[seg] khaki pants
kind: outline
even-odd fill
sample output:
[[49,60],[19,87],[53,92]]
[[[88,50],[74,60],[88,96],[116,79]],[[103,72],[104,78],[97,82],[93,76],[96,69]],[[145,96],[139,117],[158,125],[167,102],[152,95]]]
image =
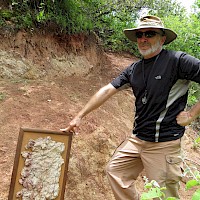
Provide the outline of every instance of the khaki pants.
[[116,200],[139,200],[140,198],[135,186],[134,183],[141,171],[145,168],[146,175],[149,180],[156,180],[160,186],[164,186],[168,189],[165,191],[166,197],[175,197],[179,198],[178,192],[179,186],[179,182],[181,178],[182,172],[181,168],[182,164],[181,155],[181,139],[167,142],[149,142],[141,140],[133,135],[126,139],[116,150],[113,156],[108,164],[106,169],[108,178]]

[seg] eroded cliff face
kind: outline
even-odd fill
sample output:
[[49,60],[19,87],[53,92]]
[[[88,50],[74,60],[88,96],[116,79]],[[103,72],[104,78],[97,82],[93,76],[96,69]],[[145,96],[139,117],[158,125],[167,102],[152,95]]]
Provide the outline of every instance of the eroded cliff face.
[[97,38],[95,34],[92,33],[88,35],[75,35],[71,36],[67,35],[59,35],[53,34],[46,32],[45,33],[41,32],[40,33],[20,31],[15,34],[9,34],[5,30],[1,35],[0,40],[1,44],[0,61],[0,70],[2,78],[18,78],[16,77],[31,79],[35,79],[47,76],[50,77],[61,76],[82,75],[84,76],[88,74],[93,70],[99,72],[102,66],[105,61],[105,56],[103,55],[103,51]]
[[[57,35],[46,32],[29,32],[21,31],[12,34],[6,30],[0,34],[0,115],[0,187],[0,200],[6,200],[8,196],[15,155],[19,129],[21,127],[55,130],[66,127],[70,121],[96,91],[103,86],[111,81],[125,67],[137,59],[129,55],[122,55],[104,52],[98,39],[95,34],[83,35]],[[65,200],[114,200],[104,169],[115,149],[131,132],[134,116],[134,100],[131,91],[124,91],[114,96],[98,109],[84,118],[80,127],[77,131],[79,134],[73,137],[70,158],[65,196]],[[143,188],[143,182],[140,176],[137,186],[141,191]],[[189,194],[182,190],[183,200],[189,200]],[[186,143],[190,154],[194,153],[191,148],[192,143]]]

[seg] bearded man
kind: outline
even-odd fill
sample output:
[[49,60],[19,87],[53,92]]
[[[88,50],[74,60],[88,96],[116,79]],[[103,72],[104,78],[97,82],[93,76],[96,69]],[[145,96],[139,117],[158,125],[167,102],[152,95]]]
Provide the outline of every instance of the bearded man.
[[128,66],[121,74],[110,83],[99,90],[69,124],[67,128],[60,130],[65,131],[74,131],[79,126],[83,117],[100,106],[114,94],[126,88],[131,87],[134,95],[136,98],[135,103],[136,111],[132,135],[125,140],[116,150],[106,168],[108,179],[116,200],[139,200],[140,196],[135,186],[135,181],[144,168],[148,179],[157,181],[159,185],[166,188],[166,197],[175,197],[179,198],[178,189],[182,173],[181,142],[185,130],[185,126],[189,124],[200,115],[200,101],[188,111],[184,111],[187,102],[189,81],[194,81],[200,84],[200,60],[182,52],[171,51],[163,49],[163,45],[166,45],[176,39],[177,35],[174,31],[164,27],[161,19],[155,16],[146,16],[141,18],[137,28],[125,29],[124,33],[130,40],[137,43],[139,51],[143,57],[141,60]]

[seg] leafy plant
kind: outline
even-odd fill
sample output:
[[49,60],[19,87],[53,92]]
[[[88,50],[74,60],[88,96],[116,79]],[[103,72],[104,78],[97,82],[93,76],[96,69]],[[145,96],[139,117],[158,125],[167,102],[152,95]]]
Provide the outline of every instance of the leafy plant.
[[[178,38],[172,43],[165,48],[184,51],[195,57],[200,58],[200,45],[199,36],[200,32],[199,25],[199,0],[195,1],[193,14],[187,15],[186,11],[176,1],[168,0],[158,0],[154,1],[150,0],[143,1],[135,0],[129,0],[125,1],[119,0],[6,0],[7,8],[3,8],[0,13],[0,26],[7,26],[10,24],[15,25],[15,29],[24,29],[45,28],[52,31],[71,34],[95,32],[100,38],[103,43],[106,50],[130,52],[136,56],[139,56],[136,44],[133,43],[126,38],[123,32],[124,28],[131,28],[136,26],[137,20],[143,13],[156,15],[162,18],[166,27],[173,29],[178,34]],[[189,99],[189,103],[193,105],[198,98],[195,92]],[[12,23],[5,23],[8,21]],[[53,28],[49,29],[51,25]],[[198,85],[198,92],[200,89]]]
[[[200,173],[196,166],[189,166],[183,158],[183,162],[186,167],[183,174],[183,178],[184,177],[190,178],[189,179],[186,183],[185,189],[188,190],[192,188],[196,188],[196,189],[191,198],[191,200],[199,200],[200,198]],[[150,200],[154,198],[157,198],[161,200],[177,200],[177,198],[173,197],[171,197],[165,198],[164,190],[166,190],[166,188],[164,187],[160,187],[158,183],[154,180],[153,179],[150,183],[146,177],[144,178],[145,182],[145,192],[143,192],[141,196],[141,200]],[[199,144],[200,142],[200,137],[199,137],[195,140],[196,144]]]
[[193,172],[191,168],[185,163],[186,164],[188,168],[187,169],[189,170],[186,170],[186,173],[190,173],[188,174],[192,175],[192,179],[188,181],[187,180],[186,186],[186,190],[188,190],[192,188],[197,187],[197,188],[192,197],[192,200],[199,200],[200,198],[200,187],[197,186],[200,186],[200,173],[195,167],[195,171]]
[[196,150],[196,148],[200,147],[200,136],[198,137],[194,140],[194,144],[193,146]]
[[197,103],[200,97],[200,85],[198,83],[192,82],[190,85],[188,100],[187,105],[190,107]]
[[153,179],[150,183],[146,177],[145,178],[145,185],[144,187],[146,191],[147,189],[147,192],[143,192],[141,196],[141,200],[150,200],[156,198],[157,198],[161,200],[163,199],[168,200],[177,200],[177,198],[173,197],[169,197],[165,199],[165,193],[162,191],[166,190],[166,187],[160,187],[158,183],[154,180]]

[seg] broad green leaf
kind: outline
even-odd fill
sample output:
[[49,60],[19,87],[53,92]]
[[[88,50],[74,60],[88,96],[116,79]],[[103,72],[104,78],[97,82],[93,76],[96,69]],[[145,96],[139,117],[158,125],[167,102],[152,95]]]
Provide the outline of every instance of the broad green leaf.
[[196,138],[198,139],[195,139],[195,143],[200,143],[200,137]]
[[153,188],[151,189],[147,192],[146,193],[142,193],[141,198],[142,200],[146,200],[154,198],[156,198],[164,196],[164,193],[159,190],[159,188]]
[[194,186],[200,185],[198,184],[200,183],[196,180],[191,180],[186,183],[186,188],[187,190]]
[[151,183],[147,183],[144,187],[147,189],[152,188],[152,184]]
[[200,189],[199,189],[193,194],[192,199],[193,200],[200,200]]

